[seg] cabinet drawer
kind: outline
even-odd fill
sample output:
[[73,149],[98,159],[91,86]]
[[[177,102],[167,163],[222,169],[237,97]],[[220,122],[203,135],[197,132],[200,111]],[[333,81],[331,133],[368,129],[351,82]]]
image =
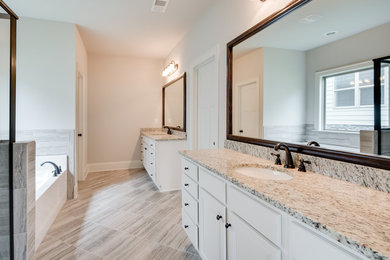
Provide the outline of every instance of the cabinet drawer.
[[183,158],[182,161],[182,171],[192,178],[193,180],[197,182],[198,180],[198,166],[194,164]]
[[187,191],[183,191],[182,194],[182,206],[184,210],[192,220],[193,222],[197,224],[198,222],[198,203]]
[[223,181],[214,176],[205,169],[201,168],[199,168],[199,185],[207,191],[221,202],[225,204],[226,202],[226,183]]
[[183,184],[182,184],[185,191],[186,191],[190,194],[196,199],[198,199],[198,184],[185,174],[182,175],[182,180]]
[[193,223],[184,210],[182,213],[182,225],[190,240],[195,248],[198,249],[198,226]]
[[281,248],[282,232],[282,217],[280,213],[264,205],[260,202],[234,187],[229,185],[227,189],[227,202],[228,208],[247,222],[253,227],[276,245]]

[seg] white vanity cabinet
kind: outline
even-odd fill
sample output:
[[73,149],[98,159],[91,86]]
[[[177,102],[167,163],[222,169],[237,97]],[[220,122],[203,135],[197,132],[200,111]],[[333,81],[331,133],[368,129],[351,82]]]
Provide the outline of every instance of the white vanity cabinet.
[[199,250],[204,258],[208,260],[221,260],[226,259],[226,230],[225,226],[226,212],[226,207],[206,191],[200,188],[199,195]]
[[256,260],[260,259],[273,260],[326,260],[330,259],[337,260],[368,259],[355,252],[282,211],[253,195],[193,162],[183,158],[182,162],[183,184],[183,226],[194,246],[204,260]]
[[177,151],[185,149],[186,140],[155,140],[145,136],[141,136],[141,149],[143,165],[145,169],[153,181],[160,191],[166,191],[177,190],[181,188],[181,181],[180,158]]

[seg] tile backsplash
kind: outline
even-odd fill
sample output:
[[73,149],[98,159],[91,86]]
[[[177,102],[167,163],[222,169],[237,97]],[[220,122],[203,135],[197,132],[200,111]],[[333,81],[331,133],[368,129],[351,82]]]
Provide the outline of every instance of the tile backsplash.
[[[308,160],[312,163],[307,166],[307,170],[341,180],[358,184],[370,188],[390,193],[390,171],[349,163],[307,155],[296,153],[292,153],[296,167],[300,159]],[[230,149],[247,154],[258,157],[270,160],[274,160],[274,157],[270,153],[275,151],[271,148],[243,143],[229,140],[225,140],[225,148]],[[281,152],[282,162],[284,159],[284,152]]]

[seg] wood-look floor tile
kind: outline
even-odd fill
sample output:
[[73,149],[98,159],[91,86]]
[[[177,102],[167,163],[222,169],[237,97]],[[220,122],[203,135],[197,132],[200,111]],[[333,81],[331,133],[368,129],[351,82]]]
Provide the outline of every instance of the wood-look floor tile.
[[89,174],[87,180],[79,183],[79,197],[74,200],[67,201],[37,251],[37,259],[137,259],[157,259],[161,260],[168,259],[201,259],[190,242],[181,226],[181,191],[160,193],[144,170],[130,171],[126,170]]

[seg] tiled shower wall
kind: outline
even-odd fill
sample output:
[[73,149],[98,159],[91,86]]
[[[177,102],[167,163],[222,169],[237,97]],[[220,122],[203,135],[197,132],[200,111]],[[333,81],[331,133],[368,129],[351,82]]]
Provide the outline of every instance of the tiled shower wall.
[[[14,245],[15,259],[34,259],[35,251],[35,142],[28,143],[16,143],[14,146],[14,165],[13,169],[14,175],[13,187],[14,191]],[[10,259],[9,244],[9,213],[8,209],[9,205],[8,172],[8,143],[0,143],[0,232],[0,259]]]

